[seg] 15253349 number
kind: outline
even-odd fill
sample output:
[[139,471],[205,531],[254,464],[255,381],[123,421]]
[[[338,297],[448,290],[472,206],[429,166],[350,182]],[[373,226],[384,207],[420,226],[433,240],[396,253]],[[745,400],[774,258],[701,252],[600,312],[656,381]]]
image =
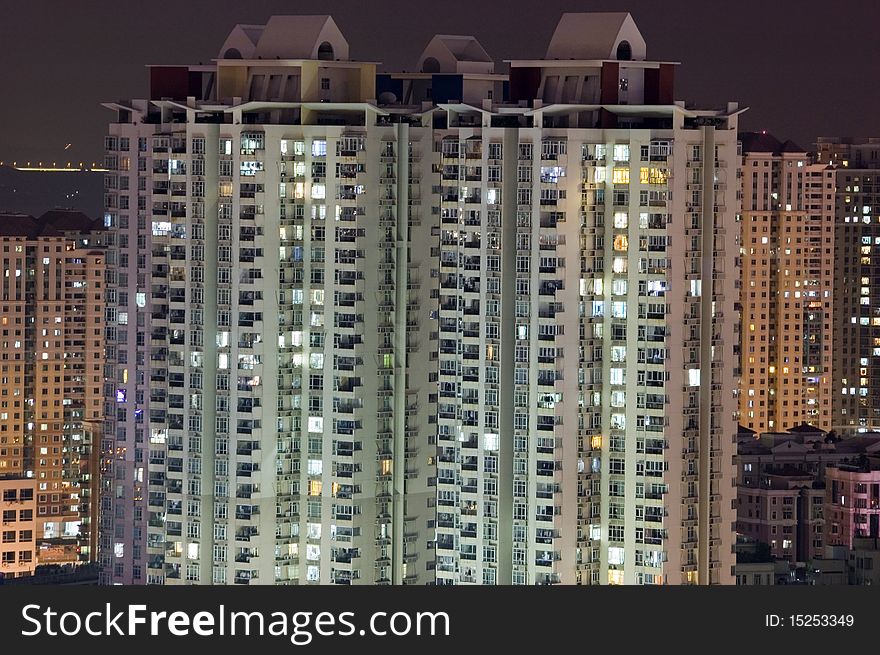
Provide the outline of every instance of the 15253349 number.
[[793,614],[786,616],[775,614],[767,614],[765,617],[765,627],[795,627],[799,628],[818,627],[852,627],[855,622],[853,614]]
[[854,616],[850,614],[794,614],[789,616],[790,625],[793,627],[852,627],[854,624]]

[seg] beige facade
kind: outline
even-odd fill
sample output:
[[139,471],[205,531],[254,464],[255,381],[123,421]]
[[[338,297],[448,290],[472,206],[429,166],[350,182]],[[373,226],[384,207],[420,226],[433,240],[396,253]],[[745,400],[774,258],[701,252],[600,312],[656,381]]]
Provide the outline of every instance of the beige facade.
[[26,476],[36,481],[36,540],[51,561],[88,561],[94,557],[96,533],[90,528],[97,512],[98,435],[103,417],[103,305],[104,253],[97,247],[100,236],[92,220],[76,212],[52,211],[37,219],[25,215],[5,217],[1,233],[3,287],[0,365],[0,475]]
[[806,422],[826,431],[831,425],[832,331],[831,327],[833,230],[831,204],[824,200],[832,174],[822,165],[811,165],[806,152],[791,142],[780,143],[771,134],[742,134],[741,296],[742,318],[740,424],[758,433],[784,431]]
[[[348,46],[328,17],[271,18],[265,27],[233,30],[215,67],[156,67],[150,99],[109,104],[116,116],[107,139],[107,219],[111,227],[108,368],[115,414],[107,418],[101,556],[105,583],[200,584],[723,584],[733,581],[735,388],[736,309],[737,105],[703,112],[673,101],[673,64],[646,60],[644,42],[627,13],[596,20],[566,14],[545,60],[511,62],[510,98],[491,60],[473,37],[438,36],[427,46],[419,72],[375,76],[375,66],[347,60]],[[260,56],[290,43],[281,60]],[[579,52],[563,62],[550,52]]]
[[36,537],[37,527],[36,518],[37,510],[35,489],[36,485],[35,480],[21,477],[0,477],[0,577],[20,577],[32,574],[37,563]]

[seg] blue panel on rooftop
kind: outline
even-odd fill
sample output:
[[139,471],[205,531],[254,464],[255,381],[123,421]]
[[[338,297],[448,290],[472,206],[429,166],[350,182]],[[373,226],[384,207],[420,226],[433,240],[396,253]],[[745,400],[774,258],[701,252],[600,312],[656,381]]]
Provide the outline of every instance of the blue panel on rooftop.
[[431,100],[435,103],[461,102],[463,99],[463,79],[462,75],[452,74],[437,74],[432,75]]
[[378,98],[382,93],[389,92],[394,94],[399,101],[403,98],[403,80],[398,78],[396,79],[386,74],[380,74],[376,76],[376,97]]

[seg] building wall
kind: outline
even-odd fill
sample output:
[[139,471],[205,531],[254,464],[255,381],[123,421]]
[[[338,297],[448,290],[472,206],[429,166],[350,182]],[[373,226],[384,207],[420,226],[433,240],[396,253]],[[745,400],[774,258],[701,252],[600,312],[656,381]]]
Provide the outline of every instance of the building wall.
[[783,431],[806,422],[829,430],[831,362],[831,250],[833,242],[829,206],[824,198],[828,179],[824,166],[808,166],[806,152],[744,152],[742,172],[742,290],[743,323],[741,361],[740,423],[756,432]]
[[55,561],[90,561],[94,556],[95,534],[90,525],[96,510],[93,491],[97,488],[96,438],[103,413],[103,295],[104,257],[86,235],[3,237],[4,298],[2,328],[3,351],[0,355],[2,407],[0,411],[0,475],[26,475],[36,480],[36,538],[42,545],[40,558]]
[[[114,582],[251,584],[424,582],[433,577],[428,531],[433,519],[432,395],[430,238],[423,238],[429,211],[421,206],[420,158],[423,146],[404,123],[377,127],[273,124],[267,116],[249,125],[204,126],[194,122],[144,138],[141,125],[116,124],[111,129],[132,147],[143,138],[139,223],[119,212],[118,236],[128,233],[129,275],[114,282],[117,293],[129,292],[125,325],[116,311],[116,387],[110,400],[126,411],[117,415],[114,468],[140,482],[147,473],[147,515],[136,487],[135,530],[133,556],[126,556],[127,520],[118,521],[102,545]],[[121,498],[107,498],[123,518],[132,506],[124,487]],[[135,233],[150,255],[133,267]],[[133,426],[135,455],[129,454]],[[119,258],[127,252],[118,239]]]
[[859,470],[843,467],[828,467],[826,475],[826,487],[824,512],[825,526],[825,542],[827,546],[845,546],[851,549],[855,537],[877,537],[880,533],[880,471]]
[[[835,429],[844,432],[874,430],[880,423],[880,389],[876,383],[880,350],[876,350],[879,337],[880,318],[876,314],[880,299],[877,282],[877,258],[875,254],[880,245],[880,232],[877,227],[878,188],[876,184],[877,172],[862,159],[863,168],[839,167],[835,173],[834,209],[835,213],[835,293],[833,314],[836,334],[834,353],[834,399],[833,410]],[[874,145],[864,155],[880,152],[880,146]],[[852,156],[860,153],[849,151]]]
[[[350,74],[373,76],[372,65],[335,61],[318,105],[249,103],[247,63],[222,65],[221,93],[246,101],[226,108],[141,101],[122,104],[108,139],[108,214],[114,270],[108,276],[108,388],[101,548],[105,582],[189,583],[720,584],[733,581],[735,367],[725,366],[738,347],[736,304],[736,114],[666,106],[649,116],[604,111],[601,130],[595,106],[548,111],[483,103],[485,110],[367,105],[372,98],[338,82]],[[305,98],[318,99],[316,62],[300,62]],[[461,85],[470,93],[491,81],[464,73]],[[644,91],[633,75],[630,102]]]
[[748,537],[769,545],[771,555],[778,559],[797,561],[798,547],[798,509],[800,493],[798,489],[762,489],[740,488],[738,494],[739,506],[738,510],[737,531]]
[[36,482],[32,479],[6,477],[0,479],[0,572],[3,576],[16,577],[32,574],[37,563],[37,523]]
[[773,562],[767,563],[740,563],[736,565],[735,578],[736,584],[742,586],[770,586],[776,584],[776,568]]

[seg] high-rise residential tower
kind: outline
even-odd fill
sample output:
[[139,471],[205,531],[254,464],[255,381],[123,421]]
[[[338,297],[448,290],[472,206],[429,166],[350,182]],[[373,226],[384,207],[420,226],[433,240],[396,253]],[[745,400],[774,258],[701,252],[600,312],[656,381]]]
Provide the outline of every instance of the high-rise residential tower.
[[736,412],[734,366],[722,365],[736,354],[736,114],[735,104],[721,111],[696,111],[673,101],[674,64],[647,60],[645,43],[629,14],[567,14],[562,17],[543,60],[510,62],[509,96],[501,101],[485,92],[469,100],[478,85],[460,72],[466,61],[471,69],[474,47],[438,66],[457,86],[438,84],[436,61],[431,87],[437,109],[433,131],[440,175],[440,389],[438,423],[437,578],[440,583],[720,584],[731,580],[733,521],[732,454]]
[[150,99],[107,104],[118,114],[108,137],[108,220],[111,230],[108,375],[114,379],[107,433],[102,559],[106,582],[194,583],[713,584],[732,581],[736,366],[722,364],[737,356],[737,106],[698,111],[673,100],[673,63],[648,61],[644,41],[629,14],[565,14],[543,60],[510,62],[510,78],[496,73],[492,59],[472,36],[439,35],[429,42],[414,73],[376,73],[374,64],[349,61],[347,44],[330,17],[274,17],[264,26],[236,26],[212,66],[152,67]]
[[432,247],[429,179],[421,179],[420,158],[430,156],[430,142],[419,143],[406,120],[394,120],[377,105],[375,64],[349,61],[347,42],[328,16],[275,16],[262,26],[236,26],[211,67],[151,67],[150,99],[107,104],[117,115],[107,138],[108,196],[107,219],[111,229],[108,374],[115,380],[105,448],[107,452],[102,547],[105,582],[173,584],[425,583],[433,580],[430,526],[434,516],[433,451],[436,394],[430,390],[436,320],[431,311]]
[[820,138],[817,145],[818,163],[833,165],[833,188],[827,188],[828,203],[833,203],[834,221],[834,299],[832,312],[834,329],[832,399],[832,426],[836,431],[847,433],[880,430],[880,183],[880,139]]
[[103,353],[104,256],[101,244],[103,228],[100,223],[76,211],[54,210],[37,219],[22,214],[0,216],[0,244],[2,248],[2,296],[0,306],[0,472],[10,503],[32,503],[30,519],[3,520],[3,542],[11,535],[29,535],[28,548],[34,547],[34,558],[29,563],[83,562],[96,560],[97,533],[92,522],[97,515],[98,458],[103,417]]
[[740,424],[758,433],[784,431],[806,422],[826,430],[831,428],[832,353],[833,213],[828,194],[833,181],[833,170],[825,164],[812,164],[806,151],[790,141],[782,142],[766,132],[741,134],[742,166],[742,199],[741,302],[742,306]]

